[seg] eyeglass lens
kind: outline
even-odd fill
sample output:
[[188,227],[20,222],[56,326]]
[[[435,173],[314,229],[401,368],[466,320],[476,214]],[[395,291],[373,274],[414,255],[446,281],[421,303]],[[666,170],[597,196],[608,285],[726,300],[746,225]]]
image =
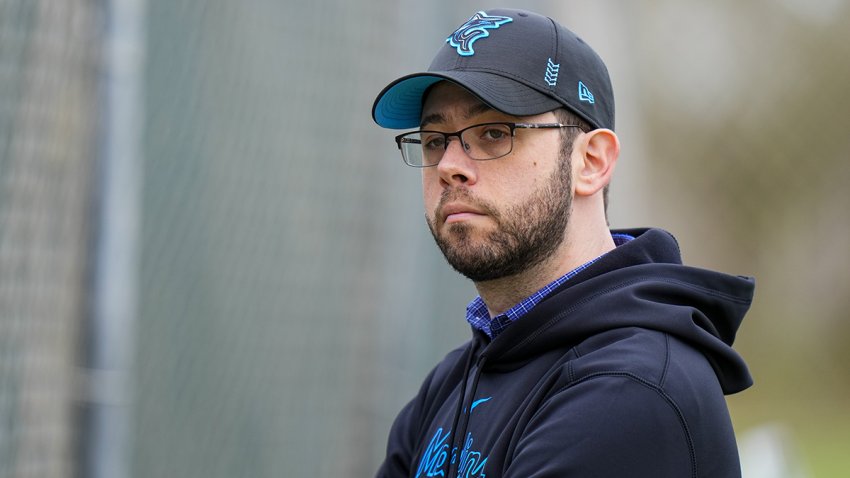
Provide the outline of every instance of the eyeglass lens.
[[[479,160],[494,159],[509,154],[512,147],[512,133],[510,125],[501,123],[476,125],[459,132],[460,141],[467,155],[472,159]],[[428,166],[437,164],[442,158],[450,144],[450,138],[455,135],[432,131],[421,131],[407,134],[401,139],[402,153],[409,164],[420,166]]]

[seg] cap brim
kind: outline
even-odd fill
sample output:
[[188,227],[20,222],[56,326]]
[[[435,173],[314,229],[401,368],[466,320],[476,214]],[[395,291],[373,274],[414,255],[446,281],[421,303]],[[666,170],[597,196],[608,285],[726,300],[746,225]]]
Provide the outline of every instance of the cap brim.
[[562,106],[562,102],[519,81],[489,72],[467,71],[426,72],[413,74],[400,78],[387,86],[377,97],[374,103],[372,113],[374,121],[382,127],[393,129],[405,129],[416,128],[420,124],[423,96],[430,87],[436,83],[445,80],[458,84],[471,92],[489,106],[504,113],[515,116],[526,116],[540,114]]

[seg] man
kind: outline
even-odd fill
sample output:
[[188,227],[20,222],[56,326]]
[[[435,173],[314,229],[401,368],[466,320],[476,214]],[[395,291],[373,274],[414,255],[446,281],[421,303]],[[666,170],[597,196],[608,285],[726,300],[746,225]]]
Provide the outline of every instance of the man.
[[372,116],[381,127],[418,130],[395,138],[405,163],[421,168],[427,225],[450,265],[473,281],[480,295],[466,309],[473,331],[473,339],[447,356],[427,377],[417,396],[401,411],[390,432],[387,455],[378,477],[740,477],[737,448],[724,396],[752,385],[745,363],[731,348],[738,326],[752,299],[753,280],[683,266],[675,238],[658,229],[609,230],[606,217],[607,188],[619,155],[612,90],[605,65],[590,47],[554,20],[529,12],[503,9],[478,12],[448,38],[427,71],[399,78],[378,94]]

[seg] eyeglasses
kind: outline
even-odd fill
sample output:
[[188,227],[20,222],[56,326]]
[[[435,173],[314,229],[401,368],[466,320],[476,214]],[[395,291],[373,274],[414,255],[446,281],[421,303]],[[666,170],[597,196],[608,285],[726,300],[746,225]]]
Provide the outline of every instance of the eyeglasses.
[[537,124],[523,123],[496,122],[473,125],[452,133],[448,133],[437,131],[421,130],[402,134],[394,137],[405,163],[413,167],[429,167],[436,166],[442,158],[449,145],[449,138],[457,137],[468,157],[474,160],[489,160],[503,157],[511,153],[516,129],[560,129],[581,126],[558,123],[541,123]]

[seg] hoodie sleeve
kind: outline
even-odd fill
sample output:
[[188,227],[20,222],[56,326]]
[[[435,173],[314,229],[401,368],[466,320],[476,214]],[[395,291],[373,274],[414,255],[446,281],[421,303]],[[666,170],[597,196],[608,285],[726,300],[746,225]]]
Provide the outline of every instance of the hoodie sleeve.
[[376,474],[376,478],[402,478],[410,476],[410,472],[413,448],[412,421],[416,405],[415,400],[407,404],[398,415],[393,424],[388,439],[386,456],[384,461]]
[[394,421],[390,431],[387,443],[386,456],[384,461],[376,474],[375,478],[405,478],[411,476],[412,461],[416,446],[417,435],[423,419],[423,411],[426,406],[434,377],[439,370],[439,366],[430,372],[422,384],[418,393],[400,412]]
[[424,446],[420,441],[424,425],[430,423],[441,406],[456,388],[463,375],[467,355],[471,342],[467,343],[450,352],[446,356],[429,374],[423,382],[418,393],[401,411],[395,420],[389,434],[386,457],[376,474],[376,478],[400,478],[412,476],[412,472],[419,449]]
[[660,389],[636,377],[624,374],[601,374],[566,388],[550,397],[538,410],[523,431],[503,474],[505,478],[633,477],[674,478],[704,476],[697,473],[693,447],[687,427],[675,403]]

